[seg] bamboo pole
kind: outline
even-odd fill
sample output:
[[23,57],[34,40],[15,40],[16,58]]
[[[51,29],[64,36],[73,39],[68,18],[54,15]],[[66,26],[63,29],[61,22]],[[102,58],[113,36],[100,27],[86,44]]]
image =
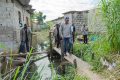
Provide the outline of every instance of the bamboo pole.
[[49,32],[49,36],[50,44],[50,58],[52,58],[52,51],[53,47],[52,42],[52,32]]
[[61,40],[61,61],[65,60],[64,59],[64,47],[63,40]]

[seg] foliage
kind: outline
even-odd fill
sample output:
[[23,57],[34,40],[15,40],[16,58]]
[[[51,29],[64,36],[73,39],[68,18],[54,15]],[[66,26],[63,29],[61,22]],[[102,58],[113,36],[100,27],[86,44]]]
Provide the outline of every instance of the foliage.
[[0,43],[0,47],[1,49],[5,49],[7,47],[2,43]]
[[[48,38],[49,34],[49,31],[47,30],[43,30],[39,32],[33,32],[37,37],[37,43],[39,44],[49,40]],[[44,35],[44,36],[43,37],[43,35]]]
[[[42,73],[41,75],[42,71],[46,68],[43,67],[38,74],[37,69],[33,70],[31,70],[31,61],[32,61],[34,57],[31,56],[32,51],[32,49],[28,55],[27,54],[26,61],[23,66],[16,66],[15,70],[14,68],[12,72],[11,72],[7,76],[1,77],[5,79],[3,80],[5,80],[9,78],[9,80],[42,80]],[[58,75],[54,72],[54,68],[51,62],[52,70],[51,68],[52,74],[52,80],[60,80],[58,79],[63,80],[72,80],[70,79],[75,80],[88,80],[86,77],[77,75],[76,73],[75,75],[75,70],[73,66],[72,65],[68,65],[67,69],[66,70],[66,74],[63,76],[58,77]],[[13,57],[11,57],[10,64],[10,69],[12,69],[12,65]],[[5,67],[8,68],[9,68],[7,64]],[[11,49],[11,53],[12,55],[12,51]],[[39,67],[42,65],[38,66]]]
[[46,15],[42,15],[44,14],[41,12],[34,12],[31,17],[31,18],[33,22],[37,21],[39,25],[40,24],[43,24],[45,19],[46,19]]
[[[74,47],[74,54],[86,61],[90,63],[93,67],[93,70],[100,71],[102,67],[100,60],[100,58],[105,56],[109,54],[110,52],[110,46],[107,40],[107,36],[106,38],[107,35],[103,34],[105,35],[98,35],[97,39],[93,41],[89,41],[89,43],[87,44],[80,43],[77,41],[75,42]],[[91,34],[89,38],[89,40],[93,40],[91,39],[96,36],[96,34]]]
[[51,29],[55,26],[54,25],[52,21],[50,21],[46,22],[46,23],[49,28],[50,29]]
[[41,12],[39,12],[37,16],[37,19],[39,24],[43,24],[44,20],[46,19],[46,15],[42,15],[44,14]]
[[67,72],[63,75],[55,75],[57,76],[52,79],[55,80],[90,80],[85,76],[81,76],[77,74],[76,74],[75,70],[76,71],[73,65],[69,64],[66,64],[66,68],[65,72]]
[[114,53],[118,53],[120,50],[120,33],[119,35],[120,29],[120,16],[119,18],[120,12],[120,0],[101,0],[102,2],[102,10],[103,18],[107,27],[108,36],[108,40],[111,48],[111,51]]
[[[9,64],[10,62],[9,66],[8,64],[4,67],[7,67],[5,69],[11,69],[12,71],[8,74],[7,75],[4,71],[4,74],[6,74],[5,78],[3,75],[3,79],[5,79],[5,80],[9,78],[9,80],[25,80],[26,78],[27,76],[28,78],[28,73],[27,72],[29,68],[31,61],[31,56],[32,50],[31,50],[28,56],[27,56],[25,64],[23,66],[19,66],[12,70],[13,66],[12,67],[13,63],[12,64],[13,60],[13,57],[10,57],[10,61]],[[10,54],[12,54],[12,49],[11,52]],[[4,70],[6,71],[8,70],[6,70]],[[8,72],[9,72],[10,71],[8,71]]]

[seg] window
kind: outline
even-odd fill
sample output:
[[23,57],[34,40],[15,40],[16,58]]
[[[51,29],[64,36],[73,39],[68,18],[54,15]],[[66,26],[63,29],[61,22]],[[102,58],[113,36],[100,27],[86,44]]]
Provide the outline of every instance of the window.
[[26,23],[28,27],[29,25],[29,20],[27,16],[26,18]]

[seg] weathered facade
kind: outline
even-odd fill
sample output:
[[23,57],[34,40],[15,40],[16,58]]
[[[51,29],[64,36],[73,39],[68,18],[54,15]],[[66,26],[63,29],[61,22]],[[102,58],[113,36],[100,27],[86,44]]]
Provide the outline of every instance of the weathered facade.
[[55,24],[60,24],[64,22],[64,17],[58,17],[58,18],[51,21]]
[[63,23],[64,22],[64,18],[67,17],[69,17],[69,21],[71,25],[74,24],[78,33],[80,33],[81,29],[81,28],[84,24],[87,25],[88,25],[88,11],[70,11],[62,14],[64,14],[64,17],[59,18],[54,20],[52,20],[55,24],[58,23]]
[[[7,50],[11,49],[15,50],[19,50],[18,49],[20,42],[20,29],[25,25],[23,24],[28,24],[26,25],[31,26],[30,15],[33,11],[32,6],[29,5],[30,0],[0,0],[0,44],[2,44],[6,46]],[[1,50],[3,50],[2,48]]]
[[69,20],[71,25],[74,24],[76,28],[76,30],[80,35],[81,31],[81,27],[85,24],[88,28],[89,32],[96,33],[102,33],[106,32],[106,28],[103,20],[102,19],[101,9],[99,8],[94,8],[89,10],[83,11],[70,11],[62,14],[64,14],[64,17],[59,18],[58,18],[54,20],[51,20],[55,23],[53,24],[62,23],[64,22],[64,18],[65,17],[69,17]]
[[102,33],[106,32],[106,27],[103,20],[102,19],[101,9],[99,8],[95,8],[90,10],[89,9],[88,20],[88,24],[89,28],[88,26],[90,32],[97,33]]

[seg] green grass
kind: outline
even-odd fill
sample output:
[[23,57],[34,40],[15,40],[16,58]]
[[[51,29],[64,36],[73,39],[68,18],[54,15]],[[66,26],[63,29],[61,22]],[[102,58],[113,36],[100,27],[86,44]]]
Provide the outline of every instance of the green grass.
[[[100,58],[102,57],[111,56],[110,54],[117,53],[119,53],[120,49],[120,32],[119,34],[120,30],[120,19],[119,17],[120,13],[119,9],[120,11],[120,0],[101,0],[101,6],[100,4],[102,15],[104,17],[102,17],[106,27],[107,27],[107,32],[104,34],[90,34],[89,37],[90,41],[92,37],[96,40],[92,41],[91,40],[90,43],[86,45],[84,44],[80,44],[79,42],[75,42],[74,47],[74,54],[86,61],[90,63],[93,67],[93,70],[97,71],[99,71],[97,72],[102,71],[102,66],[100,62]],[[94,57],[96,58],[92,59],[92,55],[94,52]]]
[[[98,38],[93,41],[88,41],[90,42],[87,44],[80,43],[77,41],[75,42],[74,47],[74,54],[79,57],[83,59],[83,60],[88,62],[89,63],[93,66],[92,70],[94,70],[98,72],[102,70],[102,66],[100,60],[101,57],[106,57],[104,56],[109,55],[110,51],[110,46],[107,40],[107,36],[105,35],[97,35],[98,36],[96,37]],[[92,34],[89,36],[89,40],[92,40],[90,38],[91,38],[95,36],[96,36],[94,33],[92,36]]]
[[13,80],[16,80],[18,74],[20,70],[20,66],[18,67],[17,67]]
[[37,43],[39,44],[45,42],[43,41],[48,41],[49,39],[48,40],[49,34],[49,30],[43,30],[39,32],[33,32],[33,34],[37,35]]
[[76,73],[75,67],[73,65],[69,64],[65,64],[65,73],[66,74],[62,75],[57,76],[59,75],[55,73],[54,76],[53,80],[89,80],[87,77],[82,75],[83,76],[81,76],[77,74]]
[[119,9],[120,11],[120,0],[101,0],[102,8],[102,13],[104,22],[107,27],[108,39],[109,45],[110,43],[111,52],[114,53],[118,53],[120,50],[120,33],[119,35],[120,29],[120,18],[119,17],[120,13]]

